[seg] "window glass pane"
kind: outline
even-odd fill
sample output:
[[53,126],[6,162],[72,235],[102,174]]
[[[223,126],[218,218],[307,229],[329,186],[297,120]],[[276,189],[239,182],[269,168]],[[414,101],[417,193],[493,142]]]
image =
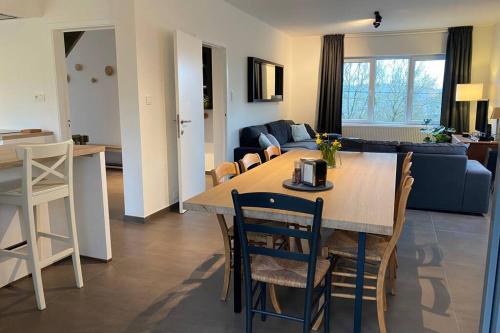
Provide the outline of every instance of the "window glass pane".
[[368,105],[369,91],[370,69],[370,63],[366,62],[346,62],[344,65],[343,92],[342,101],[342,116],[344,120],[364,120],[368,119]]
[[422,121],[425,119],[432,119],[432,123],[439,123],[440,119],[442,94],[445,60],[420,60],[415,61],[414,88],[412,106],[412,120]]
[[375,80],[375,91],[374,120],[384,122],[404,122],[406,119],[407,99],[409,59],[384,59],[376,61]]

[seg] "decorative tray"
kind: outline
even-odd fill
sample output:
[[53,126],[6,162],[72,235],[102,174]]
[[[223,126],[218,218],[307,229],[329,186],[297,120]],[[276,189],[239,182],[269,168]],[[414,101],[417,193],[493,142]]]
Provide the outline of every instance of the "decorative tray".
[[323,186],[317,186],[315,187],[300,183],[296,184],[293,183],[291,179],[286,179],[282,184],[285,188],[293,190],[311,192],[316,192],[325,191],[329,190],[333,188],[333,183],[327,180],[325,185]]

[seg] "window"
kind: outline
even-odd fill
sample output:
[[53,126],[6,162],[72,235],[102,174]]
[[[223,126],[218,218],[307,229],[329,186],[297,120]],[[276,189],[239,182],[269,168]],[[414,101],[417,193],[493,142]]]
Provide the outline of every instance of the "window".
[[409,123],[420,124],[425,119],[431,119],[433,123],[439,123],[441,108],[441,102],[444,67],[444,56],[428,56],[424,57],[372,58],[368,59],[346,59],[344,66],[343,97],[342,106],[343,120],[347,122],[378,123]]

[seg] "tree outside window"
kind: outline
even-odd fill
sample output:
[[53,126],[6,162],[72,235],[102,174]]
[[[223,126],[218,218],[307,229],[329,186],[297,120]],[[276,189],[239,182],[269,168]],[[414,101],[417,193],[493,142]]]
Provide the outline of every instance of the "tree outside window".
[[419,124],[425,119],[431,119],[431,123],[439,123],[441,108],[441,103],[444,67],[445,60],[442,56],[429,56],[427,57],[415,57],[356,59],[347,59],[344,65],[343,100],[342,106],[343,118],[346,122],[408,123]]

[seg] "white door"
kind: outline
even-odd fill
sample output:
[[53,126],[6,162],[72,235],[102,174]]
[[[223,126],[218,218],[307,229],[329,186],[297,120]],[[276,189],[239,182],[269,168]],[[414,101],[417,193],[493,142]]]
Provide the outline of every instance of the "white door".
[[179,192],[179,212],[184,213],[183,202],[205,190],[204,147],[204,121],[203,96],[202,51],[202,42],[196,38],[180,31],[176,31],[174,38],[175,49],[174,54],[176,86],[176,105],[177,127],[178,157]]

